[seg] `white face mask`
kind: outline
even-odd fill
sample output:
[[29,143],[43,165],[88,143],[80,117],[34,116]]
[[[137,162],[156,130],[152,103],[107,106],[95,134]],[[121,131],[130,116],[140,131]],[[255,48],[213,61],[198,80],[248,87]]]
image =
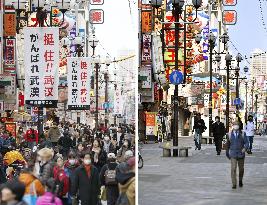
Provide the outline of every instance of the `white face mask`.
[[91,164],[91,160],[90,159],[86,159],[85,161],[84,159],[84,164],[87,165]]
[[109,137],[104,137],[105,142],[106,141],[109,141]]
[[71,159],[70,161],[69,159],[69,163],[72,165],[74,165],[76,161],[75,159]]
[[234,125],[233,128],[235,130],[239,130],[239,125]]

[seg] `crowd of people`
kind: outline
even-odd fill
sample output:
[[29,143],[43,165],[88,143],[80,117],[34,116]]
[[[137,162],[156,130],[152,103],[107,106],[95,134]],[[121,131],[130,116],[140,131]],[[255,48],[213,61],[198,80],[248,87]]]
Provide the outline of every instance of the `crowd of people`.
[[65,123],[53,123],[52,127],[45,127],[43,135],[39,135],[37,130],[32,127],[24,132],[23,128],[19,127],[17,136],[17,140],[7,131],[2,129],[0,135],[0,148],[1,152],[0,159],[0,204],[25,205],[77,205],[100,205],[101,201],[107,201],[107,205],[135,204],[135,146],[134,127],[130,126],[120,125],[116,128],[113,124],[108,128],[100,125],[99,129],[91,130],[90,126]]

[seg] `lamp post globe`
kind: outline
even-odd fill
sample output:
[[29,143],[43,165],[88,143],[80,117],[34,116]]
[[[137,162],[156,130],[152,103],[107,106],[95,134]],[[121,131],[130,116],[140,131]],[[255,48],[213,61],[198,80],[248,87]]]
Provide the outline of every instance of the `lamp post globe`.
[[162,5],[162,0],[151,0],[151,3],[152,7],[157,8],[157,9],[161,7]]
[[219,62],[221,61],[221,57],[218,53],[215,57],[216,62],[220,63]]
[[226,54],[225,59],[228,63],[229,62],[232,60],[232,54],[231,56],[228,52],[228,54]]
[[229,37],[227,33],[224,33],[221,37],[221,41],[224,45],[225,44],[229,41]]
[[241,62],[243,60],[241,54],[239,52],[236,57],[237,62]]
[[61,39],[61,41],[63,48],[66,48],[71,45],[71,40],[67,37],[65,37]]
[[192,3],[196,9],[199,9],[200,8],[202,4],[202,0],[192,0]]
[[98,45],[99,41],[100,40],[96,40],[98,39],[94,36],[90,41],[89,39],[89,43],[92,48],[94,48]]
[[244,71],[246,74],[249,70],[248,66],[245,66],[244,69]]
[[112,62],[111,58],[108,56],[106,56],[106,60],[105,63],[107,66],[111,66],[110,65]]
[[209,42],[214,44],[215,42],[215,36],[211,31],[208,35],[208,38]]
[[177,7],[182,8],[184,6],[185,2],[184,0],[171,0],[171,3],[175,6],[179,6]]

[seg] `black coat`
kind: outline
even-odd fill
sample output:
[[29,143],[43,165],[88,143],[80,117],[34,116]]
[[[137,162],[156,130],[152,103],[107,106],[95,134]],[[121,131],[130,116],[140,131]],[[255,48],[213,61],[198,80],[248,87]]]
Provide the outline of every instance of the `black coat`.
[[81,201],[81,205],[97,205],[99,200],[98,200],[100,193],[100,184],[99,175],[98,171],[96,167],[92,165],[91,170],[91,175],[92,176],[88,177],[84,166],[82,165],[75,170],[73,184],[70,186],[74,186],[73,187],[71,195],[73,196],[77,195],[77,192],[79,194],[79,198]]
[[201,131],[202,134],[207,128],[205,125],[205,123],[203,119],[196,119],[194,123],[194,125],[193,130],[198,129]]
[[222,139],[222,138],[225,134],[226,132],[224,124],[221,122],[218,123],[216,122],[212,124],[212,132],[215,139]]
[[65,150],[69,150],[72,146],[73,148],[73,143],[72,139],[68,136],[64,136],[60,138],[58,142],[58,145],[63,146],[61,147]]
[[101,150],[98,157],[98,162],[94,162],[94,156],[95,152],[93,151],[91,152],[92,164],[98,169],[98,173],[100,173],[102,168],[107,162],[107,154],[102,148]]

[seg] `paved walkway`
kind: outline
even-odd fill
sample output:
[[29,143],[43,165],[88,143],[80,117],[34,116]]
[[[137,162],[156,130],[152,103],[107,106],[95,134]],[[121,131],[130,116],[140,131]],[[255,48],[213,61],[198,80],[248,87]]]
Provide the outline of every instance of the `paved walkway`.
[[[267,205],[267,137],[256,136],[255,141],[255,147],[253,155],[247,155],[245,165],[244,187],[236,190],[232,190],[230,174],[230,162],[225,156],[225,150],[221,156],[217,156],[214,145],[203,145],[203,149],[200,151],[191,150],[189,158],[162,158],[162,150],[158,148],[159,144],[146,144],[143,148],[142,154],[145,164],[143,169],[139,170],[139,205],[263,205]],[[188,145],[194,147],[193,138],[183,138],[179,140],[180,145]]]

